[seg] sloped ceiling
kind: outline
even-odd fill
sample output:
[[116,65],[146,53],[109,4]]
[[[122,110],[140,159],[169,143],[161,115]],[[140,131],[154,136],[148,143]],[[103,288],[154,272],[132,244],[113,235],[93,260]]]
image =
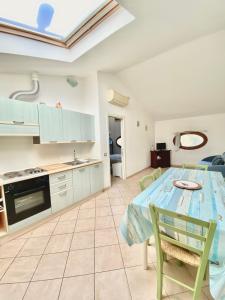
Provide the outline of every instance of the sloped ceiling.
[[163,0],[118,0],[122,5],[136,17],[134,21],[122,29],[112,35],[73,63],[61,63],[61,62],[10,55],[1,55],[0,60],[0,69],[4,72],[24,72],[34,70],[47,74],[74,74],[80,76],[84,76],[93,71],[99,70],[103,71],[116,72],[148,59],[177,46],[185,43],[204,35],[207,35],[225,28],[225,0],[171,0],[167,1]]

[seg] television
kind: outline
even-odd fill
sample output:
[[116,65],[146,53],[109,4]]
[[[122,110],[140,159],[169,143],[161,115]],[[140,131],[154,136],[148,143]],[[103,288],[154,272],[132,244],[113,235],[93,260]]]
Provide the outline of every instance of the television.
[[159,150],[166,150],[166,143],[156,143],[156,149]]

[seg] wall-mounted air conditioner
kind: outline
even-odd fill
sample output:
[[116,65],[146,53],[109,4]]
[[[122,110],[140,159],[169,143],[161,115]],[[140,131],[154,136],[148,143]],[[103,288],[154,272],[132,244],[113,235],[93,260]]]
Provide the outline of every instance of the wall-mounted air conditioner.
[[110,89],[109,91],[108,89],[107,97],[107,101],[112,104],[123,107],[128,105],[129,99],[129,97],[122,95],[121,94],[114,90]]

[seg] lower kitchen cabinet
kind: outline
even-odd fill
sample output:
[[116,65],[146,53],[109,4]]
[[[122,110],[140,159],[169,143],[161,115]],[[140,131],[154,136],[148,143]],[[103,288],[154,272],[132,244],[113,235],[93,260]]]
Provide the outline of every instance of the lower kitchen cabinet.
[[60,210],[65,208],[70,205],[73,204],[73,190],[71,187],[70,189],[62,191],[58,193],[51,195],[51,199],[52,213],[54,213],[60,211]]
[[52,213],[54,213],[74,203],[73,199],[74,197],[73,192],[73,188],[72,171],[70,170],[68,171],[62,172],[50,175],[50,181],[49,179],[50,185],[51,205],[52,209]]
[[97,193],[98,192],[103,189],[103,168],[102,163],[98,163],[100,164],[96,164],[89,167],[90,169],[90,184],[91,194]]
[[91,194],[90,181],[90,167],[86,166],[88,167],[82,167],[78,169],[74,169],[73,172],[73,181],[74,197],[74,201],[76,202],[83,199],[87,197]]
[[74,197],[74,201],[76,202],[85,198],[93,194],[102,190],[103,188],[103,170],[102,163],[92,165],[76,169],[73,170],[73,181]]

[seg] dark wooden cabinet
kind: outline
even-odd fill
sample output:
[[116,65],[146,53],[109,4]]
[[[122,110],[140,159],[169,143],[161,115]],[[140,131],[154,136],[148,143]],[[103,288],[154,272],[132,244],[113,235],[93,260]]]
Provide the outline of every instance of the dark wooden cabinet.
[[170,162],[170,150],[153,150],[155,151],[151,151],[151,167],[154,168],[162,167],[163,168],[170,167],[171,163]]

